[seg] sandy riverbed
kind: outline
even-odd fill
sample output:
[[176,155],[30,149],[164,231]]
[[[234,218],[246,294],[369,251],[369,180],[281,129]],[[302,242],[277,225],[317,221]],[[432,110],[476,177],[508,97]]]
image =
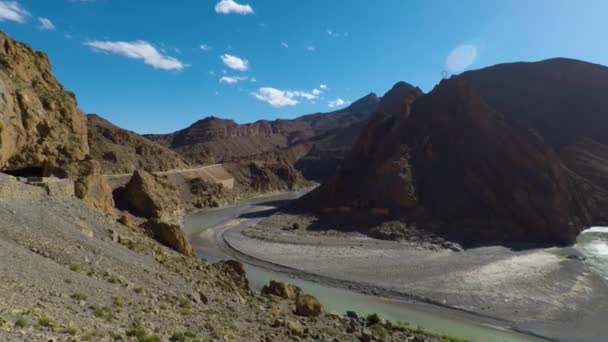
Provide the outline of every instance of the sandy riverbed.
[[[516,328],[565,341],[601,341],[608,332],[608,328],[603,322],[608,312],[608,287],[605,280],[591,271],[585,263],[565,257],[572,249],[556,248],[529,249],[519,251],[499,246],[470,249],[464,252],[413,247],[407,244],[372,239],[356,233],[324,232],[309,232],[303,227],[294,232],[271,226],[261,218],[245,216],[228,223],[223,238],[229,246],[242,253],[264,261],[309,273],[357,284],[379,294],[412,296],[513,322]],[[257,233],[242,234],[253,225]]]

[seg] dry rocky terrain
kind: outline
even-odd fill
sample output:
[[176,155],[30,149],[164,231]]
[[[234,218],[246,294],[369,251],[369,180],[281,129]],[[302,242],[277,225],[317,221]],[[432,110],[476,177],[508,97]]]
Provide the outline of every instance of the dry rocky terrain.
[[389,341],[441,341],[439,337],[431,337],[407,328],[384,322],[372,322],[319,311],[320,307],[311,297],[303,296],[282,298],[275,295],[260,295],[250,290],[241,265],[235,261],[211,265],[195,257],[186,257],[162,246],[139,231],[117,223],[110,217],[90,208],[70,194],[71,183],[57,181],[62,191],[50,192],[43,187],[25,184],[10,176],[0,175],[0,273],[4,276],[0,286],[0,339],[7,341],[100,341],[113,340],[136,341],[353,341],[377,339],[374,335]]

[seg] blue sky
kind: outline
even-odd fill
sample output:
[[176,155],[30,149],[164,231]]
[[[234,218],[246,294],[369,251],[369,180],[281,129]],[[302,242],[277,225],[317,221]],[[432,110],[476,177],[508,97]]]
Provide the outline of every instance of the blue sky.
[[177,1],[137,0],[0,0],[0,30],[49,54],[56,75],[65,86],[76,93],[81,107],[85,112],[100,114],[120,126],[142,133],[163,133],[180,129],[205,116],[212,115],[234,119],[242,123],[261,119],[290,118],[303,114],[335,110],[373,91],[381,95],[400,79],[428,91],[440,80],[444,71],[454,73],[504,62],[539,60],[554,57],[569,57],[608,65],[608,46],[605,41],[608,30],[608,2],[587,0],[579,2],[554,0],[511,1],[301,0],[181,0]]

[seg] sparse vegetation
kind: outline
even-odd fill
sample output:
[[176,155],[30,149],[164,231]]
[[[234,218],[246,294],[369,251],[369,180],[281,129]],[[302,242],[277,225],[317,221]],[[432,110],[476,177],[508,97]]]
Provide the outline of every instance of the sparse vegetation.
[[113,311],[109,307],[105,306],[90,306],[91,310],[93,310],[93,315],[98,318],[101,318],[109,322],[114,320],[115,318]]
[[78,301],[85,301],[87,300],[87,296],[83,293],[75,293],[70,297]]
[[15,323],[15,327],[21,328],[22,329],[27,327],[28,326],[28,322],[25,318],[21,317]]
[[38,325],[42,327],[52,328],[56,325],[54,321],[50,318],[46,316],[42,316],[38,318]]
[[69,267],[71,271],[79,273],[77,272],[80,272],[82,270],[82,266],[78,264],[71,264]]

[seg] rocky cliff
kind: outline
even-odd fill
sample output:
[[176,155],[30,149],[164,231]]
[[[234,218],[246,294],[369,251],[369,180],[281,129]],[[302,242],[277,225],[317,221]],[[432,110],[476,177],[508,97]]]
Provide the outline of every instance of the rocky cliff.
[[64,89],[53,75],[50,63],[46,55],[22,43],[16,42],[0,31],[0,170],[37,175],[53,173],[64,176],[68,165],[85,159],[88,153],[86,118],[77,107],[75,95]]
[[536,63],[516,63],[470,72],[443,81],[428,95],[397,91],[382,98],[398,111],[383,109],[374,115],[347,158],[333,177],[321,187],[304,199],[302,203],[322,211],[366,214],[417,221],[419,226],[464,242],[531,242],[572,243],[579,232],[588,225],[608,222],[607,216],[602,210],[608,202],[606,181],[601,175],[608,167],[604,132],[608,127],[605,102],[602,91],[608,88],[608,68],[579,61],[557,59]]
[[144,169],[154,171],[164,171],[176,169],[186,169],[188,165],[179,154],[163,146],[149,140],[133,132],[125,130],[116,126],[97,115],[91,114],[87,116],[88,134],[88,141],[90,148],[90,153],[93,158],[99,161],[101,168],[101,172],[105,174],[114,174],[131,173],[137,169]]

